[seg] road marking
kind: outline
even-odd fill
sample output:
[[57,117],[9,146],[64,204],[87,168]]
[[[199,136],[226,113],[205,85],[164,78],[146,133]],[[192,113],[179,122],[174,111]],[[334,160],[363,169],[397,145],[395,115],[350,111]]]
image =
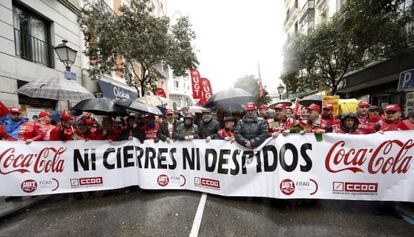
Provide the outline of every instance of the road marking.
[[201,196],[200,200],[195,217],[194,219],[192,228],[189,236],[192,237],[197,237],[201,223],[202,218],[207,197],[207,194],[205,193],[204,192]]

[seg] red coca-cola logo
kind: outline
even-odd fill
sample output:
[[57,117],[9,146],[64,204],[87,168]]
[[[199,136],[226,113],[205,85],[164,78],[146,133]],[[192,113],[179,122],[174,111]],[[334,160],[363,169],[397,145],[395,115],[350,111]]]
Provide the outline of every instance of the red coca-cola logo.
[[168,185],[169,181],[169,177],[167,175],[164,174],[160,175],[157,179],[157,181],[158,185],[163,187],[167,185]]
[[290,179],[284,179],[280,184],[280,190],[286,195],[292,195],[290,194],[294,193],[295,189],[295,183]]
[[61,155],[66,151],[66,148],[60,147],[61,148],[45,147],[37,153],[21,154],[16,152],[15,148],[9,148],[0,153],[0,174],[6,175],[12,173],[16,172],[25,173],[29,173],[32,171],[35,173],[59,173],[63,172],[64,166],[64,160],[60,159]]
[[33,192],[37,189],[37,185],[38,186],[36,181],[31,179],[29,180],[25,180],[21,185],[22,192],[23,191],[27,193],[31,193]]
[[409,170],[412,156],[406,153],[414,147],[414,143],[412,139],[405,142],[398,140],[388,140],[380,144],[377,148],[373,149],[363,148],[361,149],[347,148],[344,141],[340,141],[334,144],[329,151],[325,159],[325,166],[328,171],[332,173],[336,173],[348,170],[355,173],[360,172],[364,173],[367,172],[371,174],[375,174],[379,173],[384,174],[391,173],[404,174]]

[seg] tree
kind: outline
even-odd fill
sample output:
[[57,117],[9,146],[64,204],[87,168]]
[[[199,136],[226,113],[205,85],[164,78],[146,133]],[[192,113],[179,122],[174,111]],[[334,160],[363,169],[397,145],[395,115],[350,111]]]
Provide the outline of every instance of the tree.
[[410,52],[409,46],[413,41],[413,37],[406,30],[406,25],[412,18],[412,11],[403,13],[400,8],[403,0],[367,0],[363,1],[357,0],[348,0],[341,11],[334,15],[330,21],[317,27],[307,35],[296,35],[285,47],[284,74],[281,76],[289,91],[294,92],[310,89],[330,89],[331,94],[336,94],[338,87],[343,81],[346,74],[362,67],[370,62],[382,60]]
[[267,89],[263,88],[263,92],[264,92],[262,97],[259,97],[259,88],[258,81],[255,77],[254,75],[247,75],[240,78],[238,78],[234,84],[235,89],[236,88],[240,88],[245,90],[254,96],[254,102],[259,105],[271,103],[271,99],[268,95]]
[[[175,76],[184,76],[190,68],[196,68],[198,61],[191,44],[196,36],[187,17],[182,17],[178,19],[176,25],[170,26],[169,17],[156,17],[151,14],[152,10],[145,0],[131,0],[128,6],[124,5],[119,8],[121,14],[117,15],[104,9],[99,2],[92,3],[88,3],[83,7],[78,21],[85,36],[86,49],[85,54],[91,57],[91,66],[89,71],[91,78],[99,78],[100,74],[110,73],[115,70],[126,71],[132,71],[133,80],[128,82],[144,95],[148,86],[154,83],[157,79],[157,71],[168,66],[172,69]],[[138,63],[141,67],[136,67]]]

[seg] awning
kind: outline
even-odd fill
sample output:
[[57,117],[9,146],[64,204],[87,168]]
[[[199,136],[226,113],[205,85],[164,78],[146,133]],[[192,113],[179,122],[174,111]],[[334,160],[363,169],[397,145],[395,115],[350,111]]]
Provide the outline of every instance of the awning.
[[135,100],[139,97],[136,91],[134,91],[121,87],[117,86],[105,81],[100,80],[99,79],[98,84],[104,97],[112,99],[121,98],[126,98],[131,100]]

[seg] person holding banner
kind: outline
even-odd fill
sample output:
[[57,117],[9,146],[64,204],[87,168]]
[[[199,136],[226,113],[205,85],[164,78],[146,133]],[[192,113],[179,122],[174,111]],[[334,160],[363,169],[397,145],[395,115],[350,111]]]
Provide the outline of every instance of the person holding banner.
[[144,118],[144,125],[142,128],[143,131],[145,135],[145,139],[148,140],[152,140],[157,139],[157,133],[160,127],[160,125],[156,120],[154,115],[150,114]]
[[321,108],[320,106],[315,104],[311,104],[310,106],[306,108],[307,110],[307,116],[306,123],[304,122],[300,122],[295,126],[289,129],[287,129],[283,131],[283,135],[286,135],[290,133],[297,133],[301,134],[310,133],[320,134],[326,132],[326,129],[330,129],[332,132],[332,128],[322,127],[321,122],[321,115],[320,117]]
[[173,140],[173,133],[181,122],[176,119],[175,119],[173,110],[169,109],[168,108],[165,112],[165,118],[162,123],[161,122],[160,128],[157,132],[157,136],[158,140],[160,140],[164,142],[171,143]]
[[375,124],[375,129],[379,131],[378,132],[382,134],[386,131],[394,131],[401,130],[401,117],[400,119],[401,113],[401,109],[399,105],[393,104],[391,104],[386,106],[384,110],[385,116],[385,117]]
[[183,141],[190,141],[194,139],[199,139],[199,131],[198,126],[193,123],[193,115],[190,113],[186,113],[184,116],[184,123],[181,123],[173,134],[173,139]]
[[269,107],[265,105],[260,105],[259,108],[259,116],[265,120],[266,122],[268,118],[267,112],[269,109]]
[[224,128],[220,129],[218,132],[218,134],[219,138],[223,139],[232,143],[235,141],[234,127],[236,120],[234,117],[230,116],[226,116],[223,120],[224,124]]
[[218,131],[220,128],[219,122],[215,119],[213,117],[210,109],[205,109],[202,113],[202,119],[200,122],[199,126],[199,130],[200,134],[199,135],[201,139],[205,139],[207,143],[208,142],[212,139],[217,139],[218,137]]
[[73,122],[73,118],[66,110],[62,112],[61,117],[60,125],[56,126],[55,128],[51,130],[50,135],[50,140],[53,141],[64,141],[75,140],[79,140],[79,139],[75,133],[76,132],[74,128],[72,126]]
[[139,123],[137,122],[137,118],[134,116],[129,116],[127,119],[127,126],[124,128],[119,137],[119,141],[128,140],[132,140],[134,137],[138,139],[141,143],[143,143],[145,139],[145,135],[141,128],[139,127]]
[[368,111],[370,106],[368,102],[364,101],[362,101],[358,103],[357,114],[359,121],[359,129],[363,130],[365,134],[374,133],[375,131],[374,127],[375,123],[370,122]]
[[321,117],[321,121],[322,127],[327,128],[332,128],[335,126],[339,126],[341,123],[341,121],[333,116],[333,105],[331,104],[325,104],[323,107],[322,115]]
[[359,121],[357,116],[355,113],[349,112],[343,115],[341,119],[341,123],[339,125],[335,124],[334,127],[334,133],[345,134],[364,134],[364,131],[358,128]]
[[55,128],[55,126],[51,124],[51,117],[50,113],[43,111],[41,112],[40,112],[38,116],[39,120],[39,123],[38,123],[43,136],[43,141],[49,141],[50,139],[50,135],[51,131]]
[[235,128],[235,136],[237,143],[245,147],[250,149],[255,148],[261,145],[265,141],[268,136],[268,129],[263,119],[257,116],[257,105],[253,102],[248,102],[245,106],[246,115],[240,120],[238,122]]
[[4,124],[6,131],[8,135],[8,140],[13,141],[25,141],[28,145],[33,141],[40,141],[43,139],[43,135],[38,123],[34,121],[29,121],[22,116],[22,112],[20,108],[11,108],[10,111],[11,116],[10,119],[6,120]]
[[280,133],[287,129],[289,129],[293,127],[295,123],[292,117],[286,117],[286,114],[285,105],[281,104],[277,104],[274,108],[274,116],[273,120],[269,125],[269,133],[273,136],[271,137],[276,138],[278,135]]

